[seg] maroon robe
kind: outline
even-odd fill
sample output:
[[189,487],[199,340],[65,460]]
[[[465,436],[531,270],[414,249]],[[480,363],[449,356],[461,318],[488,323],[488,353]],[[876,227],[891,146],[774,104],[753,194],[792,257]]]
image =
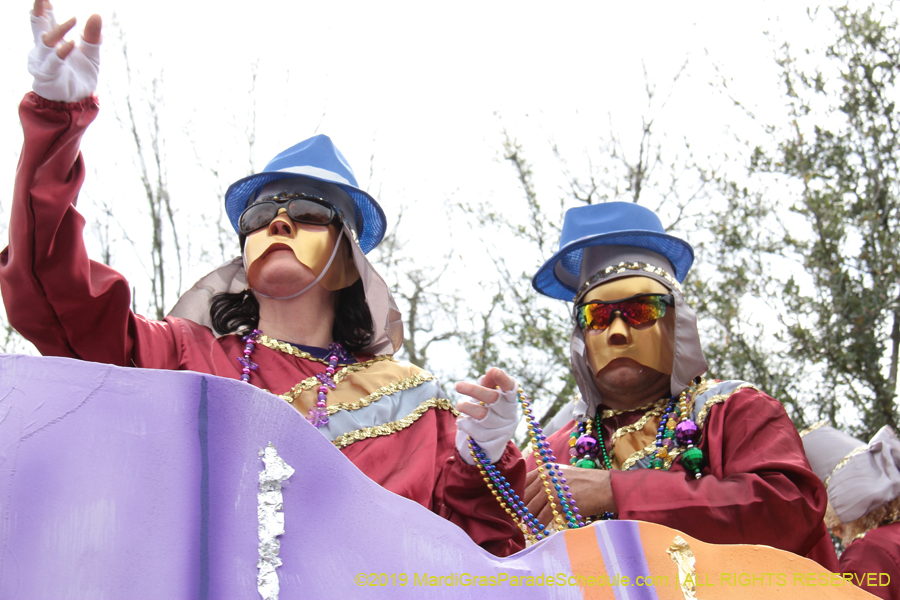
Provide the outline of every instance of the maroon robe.
[[[770,397],[753,389],[740,389],[725,401],[712,406],[706,420],[700,445],[707,462],[700,480],[688,475],[678,458],[669,471],[638,469],[611,472],[610,479],[619,518],[656,523],[679,530],[704,542],[723,544],[754,544],[767,545],[806,556],[833,571],[838,569],[837,558],[823,520],[827,499],[824,487],[809,465],[800,438],[781,404]],[[570,434],[576,425],[574,421],[548,438],[556,458],[568,464]],[[644,413],[632,411],[603,420],[603,440],[610,440],[614,431],[637,421]],[[529,471],[535,468],[534,457],[529,454],[527,461]]]
[[900,523],[893,523],[868,531],[864,536],[850,543],[840,558],[840,570],[849,579],[848,573],[853,576],[852,581],[863,589],[876,596],[885,600],[900,600]]
[[[217,338],[210,329],[184,319],[150,320],[130,312],[130,286],[123,276],[106,265],[89,260],[83,241],[84,220],[74,206],[84,175],[84,162],[79,150],[80,138],[99,110],[94,96],[75,103],[51,102],[29,92],[19,106],[25,139],[18,167],[10,227],[10,245],[0,253],[0,286],[10,323],[44,355],[68,357],[122,366],[186,370],[239,379],[242,371],[236,359],[245,345],[236,334]],[[432,408],[406,428],[393,433],[354,442],[341,450],[360,470],[387,489],[411,499],[462,527],[476,543],[495,554],[506,555],[524,547],[524,537],[489,491],[478,469],[463,462],[455,448],[456,423],[451,411]],[[299,382],[325,369],[323,364],[275,351],[258,344],[251,358],[260,366],[250,377],[254,385],[283,395]],[[498,467],[517,489],[524,488],[524,460],[511,442]]]

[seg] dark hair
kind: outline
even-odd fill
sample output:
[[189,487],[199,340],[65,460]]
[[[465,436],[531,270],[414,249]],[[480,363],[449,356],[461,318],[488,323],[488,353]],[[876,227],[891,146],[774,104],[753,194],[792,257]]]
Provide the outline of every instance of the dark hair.
[[[337,291],[335,298],[335,319],[332,331],[333,340],[340,342],[349,351],[354,352],[359,351],[369,345],[374,334],[374,327],[361,279],[348,287]],[[258,326],[259,318],[259,302],[250,290],[237,293],[224,292],[215,295],[210,302],[210,313],[213,329],[220,334],[236,333],[247,334]]]
[[221,292],[213,296],[210,302],[209,311],[214,331],[218,334],[238,333],[243,335],[248,333],[257,327],[259,319],[259,302],[249,289],[236,293]]

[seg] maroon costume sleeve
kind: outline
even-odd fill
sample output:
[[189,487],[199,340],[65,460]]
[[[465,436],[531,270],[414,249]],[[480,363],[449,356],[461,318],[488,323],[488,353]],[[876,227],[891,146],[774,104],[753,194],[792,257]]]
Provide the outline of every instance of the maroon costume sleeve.
[[[74,207],[84,176],[84,163],[79,147],[81,137],[98,112],[98,102],[93,96],[74,103],[49,102],[32,92],[27,94],[20,105],[20,116],[24,133],[24,142],[18,165],[9,232],[9,246],[0,253],[0,287],[10,323],[44,355],[71,357],[123,366],[135,365],[159,368],[178,368],[181,330],[165,322],[152,322],[130,313],[130,287],[122,275],[107,266],[89,259],[83,241],[84,220]],[[139,351],[134,344],[140,333],[144,347]]]
[[706,542],[718,544],[764,544],[806,556],[822,539],[824,529],[823,518],[827,501],[824,487],[810,468],[799,435],[779,402],[753,389],[744,389],[735,393],[723,403],[712,406],[704,428],[701,447],[708,463],[701,479],[693,479],[681,469],[667,472],[648,469],[612,473],[610,479],[620,518],[648,521],[677,529]]
[[887,600],[900,600],[900,523],[894,523],[870,531],[861,539],[852,542],[840,556],[840,569],[842,573],[852,575],[852,582],[877,597]]
[[[230,377],[241,376],[236,358],[242,344],[237,336],[218,339],[207,328],[179,319],[149,320],[130,312],[130,286],[119,272],[89,259],[83,241],[84,220],[74,207],[84,176],[84,162],[79,150],[80,138],[99,110],[94,97],[75,103],[51,102],[29,92],[19,108],[25,136],[17,174],[8,245],[0,255],[0,286],[10,323],[45,355],[63,356],[123,366],[171,369],[183,368]],[[364,472],[386,488],[422,504],[464,529],[474,541],[496,555],[507,555],[524,547],[523,537],[490,492],[477,469],[461,461],[455,448],[455,419],[449,412],[432,410],[403,431],[353,444],[343,452]],[[316,371],[316,365],[261,348],[256,359],[266,366],[257,374],[259,386],[283,392]],[[524,489],[524,460],[511,443],[499,466],[517,489]]]
[[822,540],[824,529],[823,518],[827,502],[824,488],[809,466],[799,436],[781,404],[770,397],[751,388],[733,393],[724,403],[712,406],[705,424],[701,446],[707,461],[702,479],[693,479],[681,469],[666,472],[649,469],[611,473],[612,488],[620,518],[649,521],[681,530],[706,542],[728,544],[764,544],[806,556]]
[[[476,542],[490,552],[498,556],[507,556],[524,548],[524,535],[493,495],[478,468],[466,463],[455,448],[455,426],[449,437],[450,445],[450,455],[445,461],[442,477],[438,489],[443,506],[438,513],[467,531]],[[525,490],[525,462],[516,446],[510,441],[497,464],[498,469],[515,490]]]
[[[723,403],[712,405],[705,423],[701,444],[707,463],[701,479],[695,479],[685,472],[680,460],[676,460],[670,471],[643,469],[610,472],[611,484],[620,519],[647,521],[680,530],[707,543],[767,545],[810,557],[831,570],[837,570],[837,560],[823,522],[827,500],[824,488],[809,466],[799,436],[780,403],[754,389],[743,389],[733,394]],[[551,446],[557,457],[568,456],[568,435],[572,429],[572,424],[550,437]]]

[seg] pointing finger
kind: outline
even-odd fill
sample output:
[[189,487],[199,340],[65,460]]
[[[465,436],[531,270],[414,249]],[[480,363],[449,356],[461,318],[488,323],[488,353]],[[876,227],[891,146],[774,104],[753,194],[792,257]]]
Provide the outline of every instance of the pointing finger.
[[63,38],[74,26],[77,20],[73,17],[43,35],[43,43],[49,48],[56,47]]

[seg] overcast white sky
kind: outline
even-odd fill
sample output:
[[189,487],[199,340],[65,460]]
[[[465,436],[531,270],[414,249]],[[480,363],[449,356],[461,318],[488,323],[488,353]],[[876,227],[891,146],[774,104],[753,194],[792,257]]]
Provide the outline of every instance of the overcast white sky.
[[[552,139],[577,173],[587,168],[587,155],[598,160],[598,141],[612,131],[636,144],[646,106],[643,67],[662,95],[672,94],[664,109],[654,108],[658,131],[676,144],[686,136],[700,154],[718,154],[735,133],[755,135],[716,84],[715,64],[728,79],[731,92],[766,117],[778,114],[780,103],[773,44],[764,31],[802,46],[811,39],[804,1],[714,2],[568,2],[555,5],[524,1],[437,3],[409,2],[284,2],[268,13],[261,4],[157,1],[153,3],[61,0],[55,3],[58,20],[77,15],[80,29],[89,13],[100,13],[108,27],[115,12],[129,50],[134,80],[147,88],[159,76],[168,173],[172,195],[187,222],[215,213],[217,188],[245,175],[251,161],[258,170],[278,151],[316,133],[328,133],[354,166],[360,185],[377,195],[390,219],[405,204],[408,233],[424,262],[455,248],[463,271],[480,281],[491,276],[481,255],[482,241],[457,227],[451,240],[437,214],[445,198],[491,202],[501,210],[518,205],[521,195],[515,175],[500,158],[503,127],[525,145],[543,195],[556,200],[561,194],[560,164],[549,153]],[[124,113],[125,72],[118,44],[109,28],[100,76],[101,114],[83,143],[90,174],[79,206],[91,222],[101,202],[112,203],[118,215],[135,206],[137,216],[124,219],[134,238],[144,201],[133,167],[134,150],[115,118]],[[4,53],[0,102],[0,206],[5,224],[21,136],[15,106],[30,86],[25,59],[31,44],[27,1],[5,1],[0,8],[0,45]],[[127,275],[145,301],[142,270],[124,248],[113,264]],[[251,109],[252,64],[259,64],[253,100],[257,117],[255,153],[249,158],[244,133]],[[184,282],[188,285],[213,265],[194,259]],[[200,235],[186,236],[199,257]],[[689,66],[673,88],[672,80],[686,60]],[[222,171],[218,182],[208,173],[211,166]],[[524,259],[537,267],[539,256]],[[90,249],[99,247],[88,235]]]

